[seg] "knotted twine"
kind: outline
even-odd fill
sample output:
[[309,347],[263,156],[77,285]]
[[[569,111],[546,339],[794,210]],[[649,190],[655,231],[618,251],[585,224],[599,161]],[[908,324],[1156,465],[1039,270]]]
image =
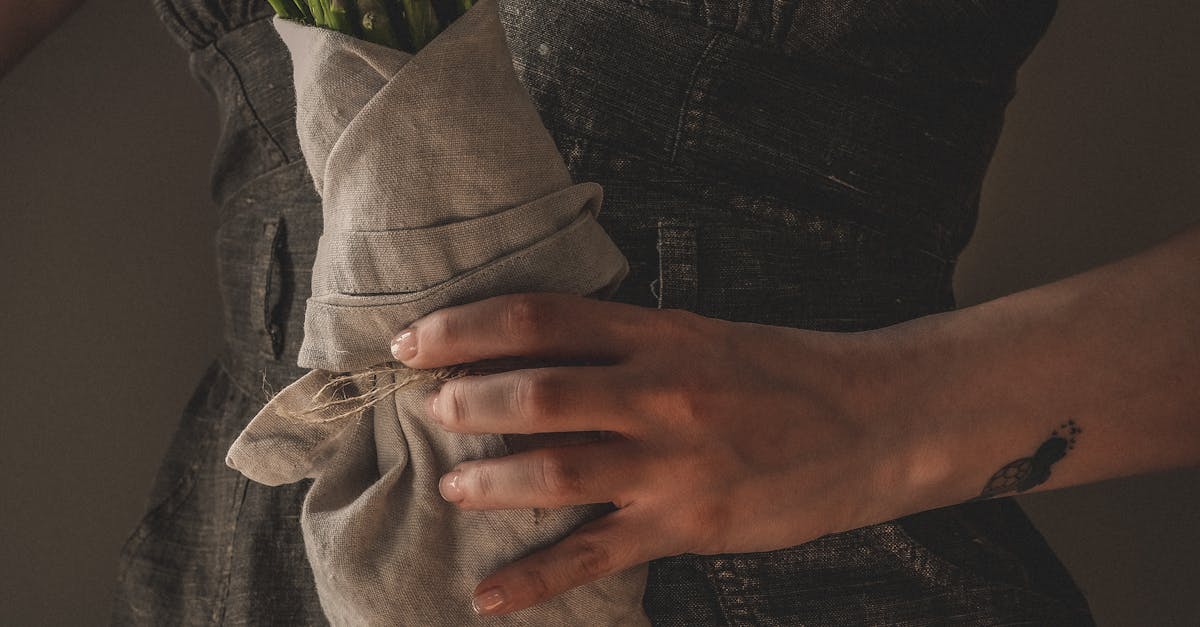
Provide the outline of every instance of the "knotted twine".
[[594,182],[573,183],[559,152],[516,74],[494,0],[481,0],[415,55],[278,18],[273,22],[292,57],[300,144],[323,207],[323,231],[312,270],[312,295],[306,302],[304,336],[297,363],[312,370],[270,398],[230,448],[226,463],[256,482],[274,486],[312,478],[299,519],[322,608],[333,625],[649,625],[641,605],[648,567],[643,564],[575,588],[538,605],[505,616],[477,617],[468,602],[476,583],[494,571],[560,539],[582,523],[613,510],[610,503],[540,510],[461,510],[439,498],[437,480],[461,461],[495,457],[538,446],[565,446],[605,438],[603,431],[512,436],[448,433],[424,415],[424,398],[444,380],[549,363],[504,359],[425,370],[407,368],[388,353],[392,335],[433,310],[507,293],[550,291],[609,298],[630,270],[626,259],[596,221],[604,190]]

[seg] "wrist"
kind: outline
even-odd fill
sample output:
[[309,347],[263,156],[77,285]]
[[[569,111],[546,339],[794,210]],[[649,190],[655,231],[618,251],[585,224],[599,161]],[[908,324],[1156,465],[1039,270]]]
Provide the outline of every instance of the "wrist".
[[858,425],[862,437],[852,453],[864,491],[852,521],[854,527],[882,522],[956,502],[956,464],[961,463],[946,442],[951,439],[946,407],[950,400],[944,393],[945,348],[928,330],[899,325],[872,331],[853,333],[823,333],[807,339],[807,350],[820,354],[826,378],[817,388],[837,391],[829,400],[838,414]]
[[865,356],[870,363],[869,391],[858,394],[870,404],[862,409],[876,424],[885,425],[881,432],[878,488],[890,503],[889,519],[962,502],[978,494],[986,464],[981,462],[979,449],[995,427],[988,412],[980,403],[993,404],[999,399],[984,400],[989,396],[978,376],[996,364],[995,356],[982,346],[974,345],[961,336],[961,312],[949,312],[858,334]]
[[964,309],[932,315],[875,331],[875,341],[891,348],[894,414],[907,431],[897,482],[907,496],[908,513],[956,504],[982,495],[994,473],[1016,459],[1032,456],[1058,425],[1076,417],[1078,408],[1065,400],[1072,397],[1071,388],[1081,382],[1073,373],[1084,361],[1062,349],[1058,341],[1069,332],[1045,312],[1078,310],[1077,293],[1040,294],[1028,294],[1022,299],[1008,297]]

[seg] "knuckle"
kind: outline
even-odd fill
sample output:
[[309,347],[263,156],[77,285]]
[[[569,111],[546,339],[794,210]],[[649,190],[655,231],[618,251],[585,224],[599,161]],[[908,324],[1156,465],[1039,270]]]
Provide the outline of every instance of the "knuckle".
[[551,376],[544,373],[545,369],[527,369],[525,374],[521,375],[517,382],[516,389],[516,404],[520,415],[531,421],[540,421],[555,415],[562,410],[563,397],[561,384]]
[[463,469],[464,485],[464,503],[479,502],[486,502],[495,492],[497,488],[495,474],[485,465],[480,464],[468,466]]
[[705,392],[693,379],[691,373],[677,373],[659,375],[646,380],[631,393],[637,404],[643,407],[651,408],[654,413],[674,425],[674,430],[683,429],[687,425],[695,422],[704,405],[700,397]]
[[[620,390],[620,394],[613,394],[603,400],[611,404],[613,412],[623,412],[629,414],[638,414],[652,411],[656,385],[655,383],[656,375],[652,369],[644,368],[633,367],[627,372],[615,372],[599,385],[607,389]],[[564,396],[570,401],[571,396],[568,392],[564,392]]]
[[560,454],[547,451],[541,455],[540,464],[538,464],[538,487],[543,493],[563,498],[582,496],[584,492],[584,484],[582,474],[567,459]]
[[662,375],[660,374],[646,380],[642,385],[640,394],[635,393],[637,397],[655,407],[655,411],[666,416],[672,416],[680,412],[680,402],[686,401],[685,395],[680,388],[678,377]]
[[459,381],[449,381],[444,383],[439,393],[439,402],[441,396],[445,396],[445,401],[440,403],[442,409],[438,417],[443,425],[450,429],[461,427],[465,421],[467,406],[465,384]]
[[420,333],[421,337],[421,343],[426,346],[452,346],[457,332],[456,317],[444,312],[433,312],[427,316],[421,325]]
[[552,594],[552,590],[549,579],[544,571],[539,568],[530,568],[524,572],[524,578],[527,583],[528,589],[532,594],[533,598],[538,601],[549,598]]
[[661,392],[670,405],[672,415],[688,424],[710,424],[720,417],[714,415],[718,408],[725,406],[723,402],[724,395],[729,388],[728,373],[722,373],[705,363],[700,363],[697,367],[688,369],[672,377],[662,385]]
[[709,406],[706,400],[705,386],[699,384],[691,378],[685,378],[672,388],[671,393],[674,404],[677,408],[679,416],[690,423],[698,423],[703,422]]
[[581,573],[589,580],[600,578],[606,575],[612,571],[615,563],[612,545],[608,540],[599,537],[594,533],[579,533],[577,543],[574,552],[574,556]]
[[502,326],[506,333],[511,337],[519,339],[534,337],[545,331],[550,317],[544,300],[534,295],[528,294],[519,294],[510,299],[503,312]]
[[676,396],[673,379],[656,370],[647,370],[639,381],[631,382],[629,388],[626,393],[631,403],[641,411],[650,411],[657,415],[670,415],[674,413]]

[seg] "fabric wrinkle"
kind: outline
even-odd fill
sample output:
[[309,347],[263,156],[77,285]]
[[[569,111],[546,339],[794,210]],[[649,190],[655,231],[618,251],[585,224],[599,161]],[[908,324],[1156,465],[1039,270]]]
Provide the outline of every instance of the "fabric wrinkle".
[[[1016,73],[1054,14],[1055,1],[855,0],[496,0],[514,69],[573,181],[593,181],[603,187],[603,208],[594,218],[629,264],[611,300],[646,307],[678,307],[721,319],[830,331],[861,331],[953,309],[953,265],[975,226],[979,190],[999,134]],[[249,0],[157,0],[156,9],[190,56],[194,73],[217,94],[223,133],[214,159],[213,190],[222,218],[216,238],[225,333],[218,366],[200,383],[156,481],[151,505],[123,553],[113,624],[197,624],[221,615],[224,624],[325,625],[299,522],[310,479],[273,488],[246,481],[224,465],[224,453],[269,396],[308,373],[298,363],[312,283],[336,279],[311,275],[322,232],[322,205],[300,150],[287,49],[273,34],[267,3]],[[641,607],[654,625],[943,624],[1093,624],[1084,596],[1017,504],[1008,498],[935,510],[773,551],[718,555],[680,554],[650,561]],[[281,331],[279,359],[263,353],[262,310],[253,303],[264,222],[275,217],[287,227],[275,259],[282,278],[274,315]],[[364,471],[376,474],[400,460],[384,456]],[[377,425],[404,434],[409,425],[398,420]],[[508,453],[503,439],[479,455]],[[405,438],[413,455],[434,453]],[[294,161],[286,162],[270,143],[268,133]],[[483,529],[505,528],[485,515]],[[400,416],[406,396],[387,409]]]
[[[272,397],[228,448],[226,465],[269,487],[313,479],[299,515],[304,544],[324,613],[334,625],[388,625],[403,622],[432,625],[505,624],[649,624],[641,605],[648,566],[638,565],[578,587],[506,617],[478,617],[468,604],[474,584],[492,571],[563,536],[604,508],[582,505],[555,509],[531,522],[523,510],[476,513],[443,501],[437,492],[438,477],[463,461],[504,455],[505,437],[446,433],[424,415],[424,401],[436,379],[410,377],[411,369],[394,366],[386,348],[395,331],[438,308],[519,291],[554,291],[580,295],[607,292],[627,273],[628,263],[597,222],[603,187],[593,182],[575,183],[514,72],[494,0],[481,0],[415,55],[359,41],[342,34],[276,18],[273,23],[292,58],[299,140],[322,203],[322,231],[313,265],[298,365],[312,369]],[[340,372],[366,369],[346,392],[321,398]],[[552,439],[555,445],[591,441],[596,434],[563,434]],[[356,409],[346,401],[369,397],[372,402]]]

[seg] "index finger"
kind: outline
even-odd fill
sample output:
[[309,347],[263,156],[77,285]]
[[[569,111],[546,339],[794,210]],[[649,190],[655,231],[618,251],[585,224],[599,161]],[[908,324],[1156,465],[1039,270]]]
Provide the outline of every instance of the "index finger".
[[620,361],[633,352],[635,346],[656,334],[660,310],[569,294],[549,292],[528,292],[496,296],[465,304],[439,309],[415,321],[392,341],[392,354],[407,366],[415,368],[431,368],[495,358],[520,356],[547,359],[595,359]]

